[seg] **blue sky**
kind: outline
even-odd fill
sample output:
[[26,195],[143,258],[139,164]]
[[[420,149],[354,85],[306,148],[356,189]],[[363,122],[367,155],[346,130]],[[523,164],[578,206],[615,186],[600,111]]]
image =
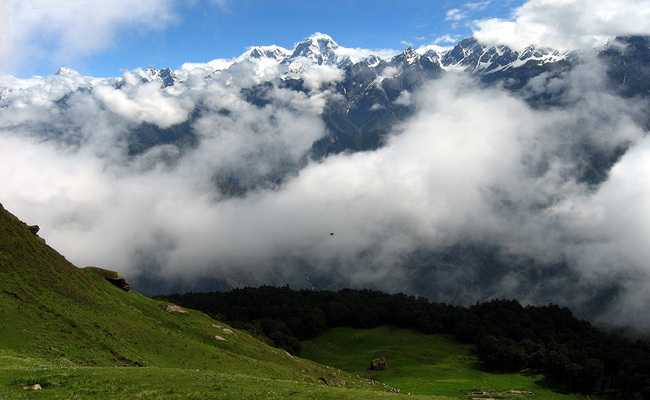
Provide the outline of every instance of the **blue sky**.
[[[348,47],[383,48],[401,49],[409,42],[416,46],[433,42],[444,35],[463,37],[471,35],[471,20],[493,17],[508,17],[514,8],[521,4],[522,0],[344,0],[309,1],[303,0],[185,0],[176,3],[174,10],[175,20],[158,29],[141,29],[131,26],[119,29],[110,45],[84,57],[77,57],[64,61],[68,66],[83,73],[98,76],[119,75],[122,70],[149,66],[178,67],[184,62],[202,62],[217,58],[226,58],[239,55],[246,47],[257,44],[276,44],[291,48],[294,43],[314,32],[328,33],[342,45]],[[21,71],[18,75],[50,74],[59,66],[45,61]],[[451,9],[459,10],[448,15]]]

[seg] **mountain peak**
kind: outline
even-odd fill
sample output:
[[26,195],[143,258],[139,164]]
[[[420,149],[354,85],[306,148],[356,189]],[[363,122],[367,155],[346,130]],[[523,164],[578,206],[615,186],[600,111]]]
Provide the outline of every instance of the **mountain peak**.
[[336,50],[340,47],[333,38],[329,35],[318,32],[311,35],[303,41],[298,43],[295,47],[291,58],[306,58],[318,64],[335,64],[337,60]]
[[70,68],[64,67],[60,67],[62,68],[59,68],[55,74],[55,75],[59,76],[68,77],[79,77],[82,75],[78,72]]
[[416,63],[420,60],[420,54],[416,50],[411,47],[408,47],[399,54],[393,58],[392,62],[399,64],[412,65]]
[[337,43],[330,35],[319,32],[316,32],[312,34],[305,40],[320,42],[327,43],[331,43],[333,46],[338,47]]
[[290,55],[291,51],[287,49],[280,46],[274,45],[270,45],[266,46],[257,46],[249,47],[237,60],[252,59],[259,59],[268,58],[280,61]]
[[172,69],[168,68],[164,68],[160,69],[155,67],[150,66],[150,67],[134,69],[131,73],[134,75],[143,83],[148,83],[156,81],[160,81],[162,87],[166,87],[173,86],[176,78],[175,73]]

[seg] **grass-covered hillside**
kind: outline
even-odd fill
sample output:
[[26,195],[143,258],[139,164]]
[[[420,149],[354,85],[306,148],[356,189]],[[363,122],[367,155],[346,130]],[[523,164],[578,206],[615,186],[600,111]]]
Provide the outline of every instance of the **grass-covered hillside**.
[[[199,312],[175,307],[117,287],[105,280],[112,275],[97,269],[78,269],[50,247],[21,221],[0,207],[0,399],[27,398],[61,399],[76,398],[124,399],[129,398],[160,399],[166,398],[235,399],[283,398],[338,399],[383,398],[390,395],[362,380],[334,369],[288,355],[285,351],[273,348],[245,333],[234,329]],[[33,391],[27,388],[38,383],[43,390]]]
[[[542,383],[543,376],[517,373],[490,373],[481,370],[479,362],[470,345],[464,345],[447,336],[437,335],[428,335],[409,330],[386,327],[370,329],[336,328],[315,339],[302,342],[302,356],[321,363],[331,365],[346,371],[374,379],[395,388],[399,388],[402,393],[442,396],[461,399],[472,397],[559,400],[581,399],[586,397],[559,393],[549,388]],[[383,358],[387,363],[386,370],[368,371],[371,361]]]

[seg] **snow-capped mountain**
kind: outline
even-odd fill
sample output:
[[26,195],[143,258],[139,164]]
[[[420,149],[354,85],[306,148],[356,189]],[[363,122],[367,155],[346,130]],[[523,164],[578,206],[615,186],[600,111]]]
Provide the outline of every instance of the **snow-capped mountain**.
[[262,59],[266,58],[274,60],[280,62],[282,61],[291,55],[291,51],[280,46],[272,45],[270,46],[258,46],[252,47],[245,51],[242,55],[237,58],[238,61],[241,61],[255,59]]
[[131,74],[139,79],[143,83],[150,83],[155,81],[159,81],[163,87],[173,86],[176,81],[176,76],[174,72],[169,68],[158,69],[153,67],[149,67],[147,68],[139,68],[132,71],[131,70]]
[[364,65],[381,73],[382,69],[388,66],[409,68],[415,66],[420,66],[422,70],[468,72],[479,75],[487,75],[532,68],[543,69],[549,66],[566,62],[571,58],[572,53],[531,46],[520,52],[504,46],[484,46],[472,38],[463,40],[453,47],[445,47],[430,45],[415,48],[408,48],[399,53],[348,48],[341,46],[329,35],[317,33],[294,45],[294,49],[287,49],[277,45],[251,47],[239,56],[231,60],[219,59],[206,63],[185,64],[180,71],[165,69],[158,70],[151,68],[133,71],[147,83],[157,79],[166,87],[180,80],[186,79],[188,72],[201,73],[207,77],[217,72],[235,68],[245,63],[257,65],[260,69],[276,65],[280,72],[298,74],[304,73],[313,66],[331,66],[346,70]]
[[484,46],[472,38],[463,40],[456,46],[442,54],[442,65],[447,69],[451,69],[482,73],[486,74],[534,65],[539,66],[551,63],[557,63],[566,60],[570,53],[544,48],[538,48],[531,46],[520,52],[511,49],[505,46]]
[[317,33],[296,45],[288,61],[293,61],[297,59],[305,59],[320,65],[335,65],[339,60],[337,53],[339,46],[329,35]]
[[[530,80],[543,74],[555,76],[569,70],[581,62],[579,54],[531,46],[519,52],[504,46],[485,45],[472,38],[463,40],[453,47],[427,46],[405,49],[401,52],[348,48],[340,45],[329,35],[317,33],[297,43],[292,49],[272,45],[251,47],[239,56],[231,59],[218,59],[205,63],[188,63],[177,69],[148,67],[132,70],[117,78],[99,78],[87,77],[64,67],[52,76],[21,79],[5,76],[0,78],[0,107],[18,107],[24,104],[63,102],[67,96],[81,90],[91,92],[105,86],[125,92],[124,96],[139,94],[137,88],[142,85],[159,86],[163,97],[173,99],[199,86],[204,90],[212,85],[240,88],[243,101],[262,107],[275,100],[269,97],[269,88],[275,87],[303,93],[327,92],[327,103],[323,116],[330,136],[313,146],[317,155],[343,151],[367,150],[379,146],[394,124],[410,114],[410,95],[428,80],[454,73],[467,73],[486,84],[498,84],[514,92],[529,93],[525,90]],[[650,95],[650,73],[645,66],[650,60],[649,38],[621,38],[598,53],[609,67],[612,81],[628,95]],[[525,99],[531,102],[553,101],[553,97],[543,93]],[[149,133],[150,144],[155,145],[157,132]],[[175,130],[173,137],[184,136]]]

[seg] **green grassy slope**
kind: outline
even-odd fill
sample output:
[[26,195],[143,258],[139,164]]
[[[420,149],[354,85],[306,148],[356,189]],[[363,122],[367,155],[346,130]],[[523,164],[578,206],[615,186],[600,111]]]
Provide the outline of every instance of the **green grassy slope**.
[[[554,399],[561,400],[580,399],[580,396],[557,393],[539,384],[541,376],[527,376],[520,374],[497,374],[481,371],[478,366],[478,361],[470,346],[463,345],[445,336],[427,335],[407,330],[384,327],[365,330],[346,328],[333,329],[313,340],[304,342],[302,356],[321,363],[331,365],[346,371],[365,377],[370,377],[399,389],[404,393],[445,396],[453,398],[468,398],[469,393],[482,391],[491,393],[488,397],[518,398],[523,397],[507,393],[513,390],[534,392],[524,397],[533,399]],[[370,361],[379,357],[386,357],[390,367],[383,371],[367,371]]]
[[271,347],[243,332],[235,330],[196,311],[185,313],[170,313],[165,308],[166,304],[153,300],[134,292],[125,292],[108,283],[97,271],[76,268],[29,230],[26,225],[0,207],[0,399],[29,397],[37,395],[21,389],[30,382],[40,383],[45,388],[37,394],[43,398],[84,398],[257,398],[283,398],[290,393],[296,398],[382,398],[388,394],[379,392],[366,382],[331,368],[291,356],[283,351]]
[[[248,335],[234,330],[228,335],[227,327],[198,312],[183,314],[166,312],[165,305],[134,292],[127,293],[110,284],[94,271],[77,269],[27,229],[22,223],[5,211],[0,211],[0,320],[9,322],[0,325],[0,348],[53,361],[59,365],[104,366],[147,366],[197,368],[228,367],[228,372],[243,373],[262,370],[270,377],[292,378],[296,368],[321,368],[312,364],[298,365],[301,361],[294,360],[282,352],[264,345]],[[223,337],[225,341],[215,340],[216,335]]]

